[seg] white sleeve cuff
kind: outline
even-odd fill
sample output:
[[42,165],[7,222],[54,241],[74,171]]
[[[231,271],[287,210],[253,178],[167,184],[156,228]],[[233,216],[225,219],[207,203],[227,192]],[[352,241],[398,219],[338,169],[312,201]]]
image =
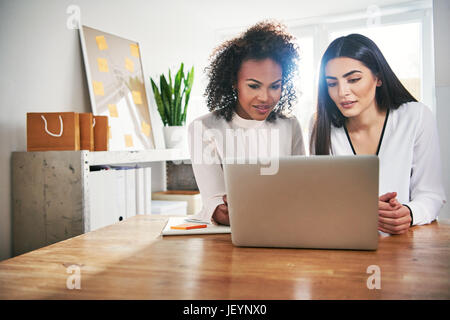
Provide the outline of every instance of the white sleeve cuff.
[[413,225],[423,225],[428,224],[432,222],[437,218],[435,217],[430,217],[427,213],[427,212],[420,203],[413,201],[410,202],[406,204],[410,209],[412,213],[413,223]]
[[213,220],[212,216],[217,206],[224,203],[222,196],[216,196],[207,200],[203,205],[203,207],[201,211],[198,215],[201,220],[204,221],[210,221],[213,225],[218,225],[218,223]]

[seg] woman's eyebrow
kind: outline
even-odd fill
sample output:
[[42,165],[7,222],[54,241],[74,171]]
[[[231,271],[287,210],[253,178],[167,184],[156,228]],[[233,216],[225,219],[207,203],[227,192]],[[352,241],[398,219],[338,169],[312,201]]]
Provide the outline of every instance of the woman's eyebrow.
[[353,70],[349,72],[344,74],[343,77],[347,77],[353,74],[359,72],[357,73],[362,73],[361,71],[357,70]]
[[[263,83],[259,81],[251,78],[245,80],[248,81],[253,81],[257,83],[261,84]],[[279,79],[275,81],[271,84],[274,84],[278,82],[282,81],[282,79]]]
[[[349,76],[355,73],[362,73],[361,71],[357,70],[353,70],[351,71],[346,73],[341,77],[345,77],[344,78]],[[338,78],[330,76],[326,76],[326,79],[338,80],[336,79]]]

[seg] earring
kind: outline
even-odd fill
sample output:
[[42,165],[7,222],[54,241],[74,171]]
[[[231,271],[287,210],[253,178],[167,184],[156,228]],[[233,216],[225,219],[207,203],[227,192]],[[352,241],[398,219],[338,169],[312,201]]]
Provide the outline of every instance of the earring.
[[233,99],[236,100],[237,100],[237,90],[238,89],[234,88],[232,90]]

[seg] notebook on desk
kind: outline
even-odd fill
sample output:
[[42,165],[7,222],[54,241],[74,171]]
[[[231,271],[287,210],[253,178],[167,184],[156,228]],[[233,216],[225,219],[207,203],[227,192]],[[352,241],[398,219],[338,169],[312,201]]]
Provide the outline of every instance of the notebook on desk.
[[181,235],[210,234],[227,233],[231,233],[231,230],[229,226],[219,225],[214,225],[210,223],[206,223],[206,227],[198,229],[189,229],[185,230],[179,229],[171,229],[172,225],[173,226],[184,224],[187,222],[191,222],[193,221],[185,217],[169,217],[168,221],[161,234],[164,236],[175,235]]

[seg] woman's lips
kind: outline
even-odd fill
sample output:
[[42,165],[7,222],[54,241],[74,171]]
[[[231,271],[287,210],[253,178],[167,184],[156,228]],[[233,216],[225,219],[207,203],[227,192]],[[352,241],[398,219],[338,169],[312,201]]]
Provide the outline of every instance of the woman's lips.
[[264,114],[271,110],[271,106],[269,105],[260,105],[258,106],[253,106],[260,114]]
[[345,101],[340,103],[343,108],[347,109],[353,107],[356,103],[358,101]]

